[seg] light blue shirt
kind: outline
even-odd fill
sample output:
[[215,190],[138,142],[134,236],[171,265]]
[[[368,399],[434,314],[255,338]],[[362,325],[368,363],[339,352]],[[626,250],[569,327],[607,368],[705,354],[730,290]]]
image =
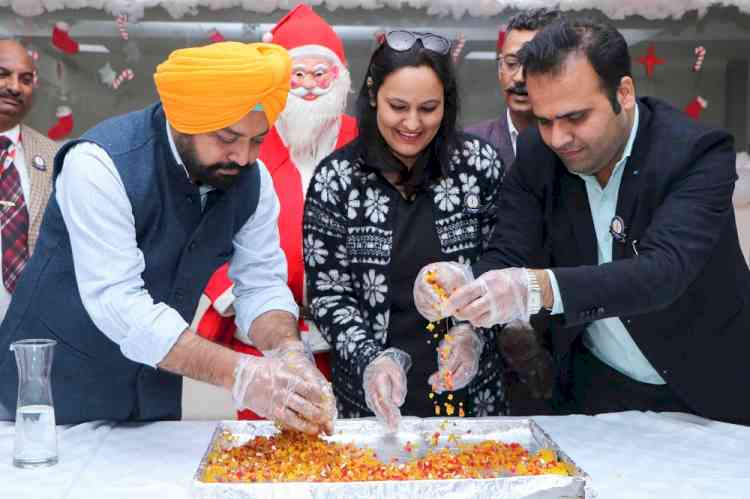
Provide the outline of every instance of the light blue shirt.
[[[651,384],[665,384],[665,382],[639,349],[618,316],[594,321],[587,327],[583,338],[585,346],[600,360],[619,372],[638,381]],[[610,232],[610,227],[615,214],[623,173],[634,143],[639,123],[639,112],[636,106],[633,125],[621,159],[616,164],[607,185],[602,187],[594,175],[577,175],[584,181],[596,235],[599,265],[612,261],[613,238]],[[554,297],[553,314],[560,314],[564,312],[564,306],[557,281],[552,271],[548,270]]]

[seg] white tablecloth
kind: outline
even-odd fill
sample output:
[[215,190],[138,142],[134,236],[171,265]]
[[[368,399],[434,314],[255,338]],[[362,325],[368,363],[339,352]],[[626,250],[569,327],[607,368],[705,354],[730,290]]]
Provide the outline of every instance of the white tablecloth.
[[[594,416],[567,416],[534,418],[575,462],[591,475],[594,488],[602,499],[666,498],[685,499],[725,498],[750,499],[750,428],[710,421],[686,415],[627,412]],[[217,422],[183,421],[120,425],[99,422],[58,428],[60,463],[46,469],[24,470],[12,467],[13,423],[0,423],[0,499],[187,499],[190,483]]]

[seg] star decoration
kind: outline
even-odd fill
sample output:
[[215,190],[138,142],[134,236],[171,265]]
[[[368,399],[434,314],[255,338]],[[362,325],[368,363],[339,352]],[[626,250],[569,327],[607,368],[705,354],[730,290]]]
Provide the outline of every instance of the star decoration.
[[109,62],[108,62],[98,70],[99,76],[102,83],[107,86],[111,86],[117,75]]
[[647,55],[640,57],[638,61],[639,63],[644,65],[648,78],[652,78],[654,67],[658,65],[664,64],[665,61],[655,55],[655,48],[653,44],[650,44],[647,50]]

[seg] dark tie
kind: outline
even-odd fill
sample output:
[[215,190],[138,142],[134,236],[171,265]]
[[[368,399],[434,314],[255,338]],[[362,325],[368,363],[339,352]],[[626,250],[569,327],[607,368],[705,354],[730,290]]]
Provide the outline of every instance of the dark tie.
[[6,137],[0,136],[0,209],[0,214],[2,249],[2,268],[3,284],[10,293],[14,292],[17,280],[20,276],[29,257],[28,242],[29,217],[21,185],[20,177],[13,161],[8,158],[12,142]]

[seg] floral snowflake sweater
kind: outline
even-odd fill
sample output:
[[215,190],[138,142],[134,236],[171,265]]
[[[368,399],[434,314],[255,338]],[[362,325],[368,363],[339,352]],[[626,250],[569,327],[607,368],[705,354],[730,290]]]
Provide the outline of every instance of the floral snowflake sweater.
[[[389,268],[395,220],[396,191],[358,156],[356,144],[350,144],[327,157],[317,166],[306,196],[303,226],[303,245],[308,302],[313,320],[332,349],[333,387],[339,400],[344,399],[343,408],[356,407],[359,411],[344,409],[342,417],[355,417],[368,414],[362,388],[362,377],[365,367],[388,346],[390,298],[389,293]],[[494,147],[480,139],[468,135],[462,137],[452,155],[450,173],[434,181],[425,194],[433,197],[434,226],[445,260],[474,264],[488,242],[496,221],[496,208],[504,167]],[[474,403],[476,415],[496,414],[504,404],[501,381],[502,361],[494,346],[494,330],[478,330],[485,341],[479,373],[468,389]]]

